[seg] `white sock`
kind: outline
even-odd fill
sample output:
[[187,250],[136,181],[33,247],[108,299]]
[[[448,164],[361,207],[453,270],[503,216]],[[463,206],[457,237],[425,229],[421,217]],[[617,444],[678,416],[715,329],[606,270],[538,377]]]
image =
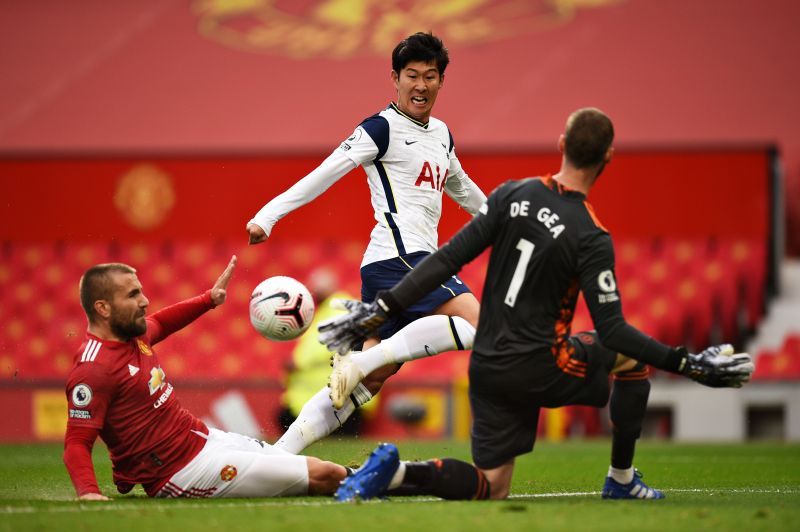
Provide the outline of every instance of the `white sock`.
[[628,484],[632,482],[634,477],[634,468],[632,467],[625,469],[618,469],[611,466],[609,468],[608,475],[612,478],[617,482],[621,484]]
[[338,410],[334,409],[329,396],[330,388],[324,387],[305,403],[297,418],[281,437],[274,445],[294,454],[298,454],[311,444],[325,437],[341,426],[355,410],[355,404],[351,401],[346,401],[344,406]]
[[394,363],[400,363],[459,349],[468,350],[472,348],[475,334],[475,328],[465,320],[457,316],[451,317],[443,315],[432,315],[415,320],[389,338],[367,350],[357,353],[353,353],[348,356],[365,375],[383,366]]
[[405,461],[401,461],[398,468],[390,482],[388,486],[387,490],[397,489],[402,483],[405,477],[406,465]]

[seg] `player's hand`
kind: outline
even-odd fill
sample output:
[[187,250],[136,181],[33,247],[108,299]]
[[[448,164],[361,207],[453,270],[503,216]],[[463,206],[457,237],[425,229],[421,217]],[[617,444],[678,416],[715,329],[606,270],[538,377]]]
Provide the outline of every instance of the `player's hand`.
[[87,493],[80,496],[78,500],[87,501],[108,501],[112,499],[103,495],[99,493]]
[[348,353],[355,346],[371,336],[378,327],[386,321],[388,315],[375,303],[365,303],[353,300],[338,299],[332,302],[332,307],[347,310],[347,314],[341,315],[321,323],[318,328],[319,333],[319,341],[331,351],[335,351],[342,355]]
[[249,239],[248,243],[251,245],[257,244],[267,240],[267,235],[265,231],[259,226],[250,222],[246,227],[246,229],[249,234]]
[[227,295],[227,286],[231,278],[237,262],[237,256],[233,255],[224,271],[219,277],[211,290],[211,300],[215,306],[219,306],[225,302]]
[[736,353],[732,345],[728,344],[722,344],[709,347],[698,354],[688,354],[686,365],[683,369],[683,374],[695,381],[710,387],[718,388],[723,387],[739,388],[749,380],[755,368],[751,356],[747,353]]

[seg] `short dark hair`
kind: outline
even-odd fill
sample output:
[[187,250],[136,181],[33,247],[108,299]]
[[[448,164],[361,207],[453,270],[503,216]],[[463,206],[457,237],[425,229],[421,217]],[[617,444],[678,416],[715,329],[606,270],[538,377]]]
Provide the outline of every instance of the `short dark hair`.
[[608,116],[598,109],[594,108],[582,108],[571,114],[567,121],[565,133],[565,156],[571,164],[580,169],[594,166],[603,162],[606,154],[614,139],[614,127]]
[[110,275],[112,273],[122,273],[135,274],[136,270],[131,266],[121,263],[105,263],[93,266],[86,271],[82,276],[79,283],[79,289],[81,305],[88,319],[93,322],[96,317],[96,312],[94,308],[94,303],[99,300],[110,300],[113,296],[113,285]]
[[416,61],[421,61],[426,63],[435,62],[440,75],[443,76],[446,68],[449,63],[449,54],[442,41],[431,33],[418,32],[401,41],[394,49],[392,53],[392,69],[399,74],[402,69],[411,62]]

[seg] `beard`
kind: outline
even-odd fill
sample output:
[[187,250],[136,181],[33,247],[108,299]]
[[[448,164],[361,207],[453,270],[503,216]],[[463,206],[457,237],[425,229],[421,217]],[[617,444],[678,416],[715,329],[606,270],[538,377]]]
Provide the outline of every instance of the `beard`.
[[114,335],[126,341],[139,336],[145,333],[147,328],[146,323],[143,319],[140,323],[136,318],[128,319],[122,319],[118,314],[112,314],[109,325]]

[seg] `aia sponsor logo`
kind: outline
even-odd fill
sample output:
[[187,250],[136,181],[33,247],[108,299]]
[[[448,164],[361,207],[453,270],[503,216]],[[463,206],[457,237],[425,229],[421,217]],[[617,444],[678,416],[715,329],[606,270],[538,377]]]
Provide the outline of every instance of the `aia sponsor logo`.
[[[425,161],[422,167],[419,175],[415,183],[416,187],[424,186],[428,186],[437,191],[442,191],[446,181],[449,170],[446,168],[443,175],[440,168],[435,162],[432,167],[430,162]],[[433,169],[435,166],[435,173]]]

